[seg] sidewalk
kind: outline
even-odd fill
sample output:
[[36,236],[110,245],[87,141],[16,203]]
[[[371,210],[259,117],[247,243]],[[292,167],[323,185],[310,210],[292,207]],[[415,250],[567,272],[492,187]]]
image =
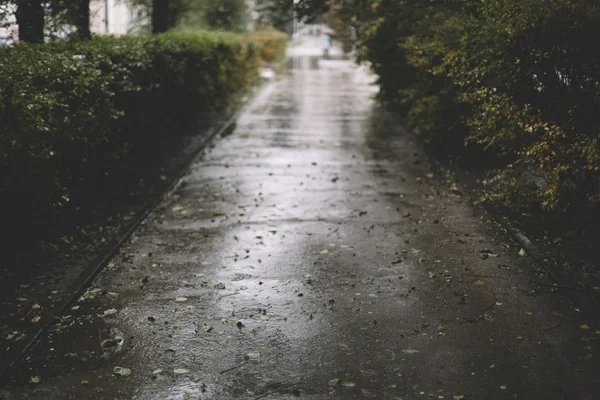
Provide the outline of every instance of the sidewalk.
[[72,311],[15,371],[7,390],[12,399],[292,399],[298,397],[308,399],[595,399],[600,388],[592,356],[598,326],[581,319],[569,300],[529,281],[539,281],[510,239],[439,176],[434,175],[425,156],[393,118],[377,108],[372,98],[376,90],[366,70],[338,57],[323,61],[308,48],[295,49],[286,76],[266,87],[241,116],[233,133],[221,138],[191,168],[171,200],[155,211]]

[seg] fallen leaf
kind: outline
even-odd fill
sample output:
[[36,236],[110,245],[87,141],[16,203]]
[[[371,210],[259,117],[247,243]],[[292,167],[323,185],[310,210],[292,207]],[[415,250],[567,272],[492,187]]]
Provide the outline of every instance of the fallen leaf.
[[212,331],[213,327],[213,326],[204,322],[199,322],[198,324],[198,328],[202,331],[207,332],[207,333]]
[[521,248],[518,254],[521,256],[525,256],[527,254],[525,250],[526,249]]
[[477,281],[473,283],[478,286],[482,286],[486,283],[480,280]]
[[115,347],[117,347],[124,342],[122,338],[108,338],[110,339],[106,339],[101,342],[101,347],[104,349],[109,349]]
[[31,379],[31,383],[32,383],[36,384],[40,382],[41,380],[40,376],[32,376]]
[[131,369],[119,367],[117,366],[118,367],[114,367],[113,372],[114,375],[125,376],[130,376],[132,373]]
[[586,324],[582,324],[584,325],[580,325],[580,329],[582,329],[587,330],[591,328]]
[[326,249],[325,249],[321,251],[320,254],[327,254],[330,252]]
[[177,302],[184,302],[188,300],[186,297],[178,297],[174,300]]
[[187,369],[179,368],[178,369],[174,369],[173,372],[174,374],[179,375],[187,374],[189,371]]
[[260,354],[258,353],[248,353],[243,357],[247,360],[252,361],[259,361],[260,359]]
[[38,321],[42,318],[39,316],[37,316],[33,318],[32,317],[31,322],[35,323],[40,322]]
[[104,311],[103,315],[105,316],[109,316],[113,315],[117,313],[117,310],[113,308],[114,309],[109,309]]
[[415,354],[420,352],[418,350],[410,349],[406,349],[401,351],[406,354]]
[[178,205],[174,207],[173,206],[172,211],[176,212],[179,212],[184,210],[184,207],[180,205]]

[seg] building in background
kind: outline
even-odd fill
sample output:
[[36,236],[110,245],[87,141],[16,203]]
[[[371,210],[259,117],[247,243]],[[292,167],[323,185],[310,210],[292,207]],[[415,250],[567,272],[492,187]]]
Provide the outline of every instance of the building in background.
[[92,34],[108,34],[115,35],[134,34],[140,32],[147,24],[147,16],[141,6],[135,6],[124,0],[92,0],[90,3],[90,11],[91,17],[90,26]]
[[15,12],[16,10],[16,5],[9,3],[0,4],[0,47],[1,47],[13,44],[18,38],[18,26],[16,22]]

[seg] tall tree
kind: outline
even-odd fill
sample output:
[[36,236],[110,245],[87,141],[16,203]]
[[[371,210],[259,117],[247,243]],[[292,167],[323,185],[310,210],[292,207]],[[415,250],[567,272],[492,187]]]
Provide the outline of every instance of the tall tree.
[[[309,21],[311,21],[330,10],[331,4],[340,3],[347,4],[342,0],[299,0],[295,5],[296,10],[299,18],[305,18]],[[346,2],[350,5],[355,2]]]
[[176,23],[185,28],[192,29],[215,29],[242,32],[247,30],[249,19],[249,10],[245,0],[180,0],[174,2],[171,11],[177,14],[175,19]]
[[91,39],[90,20],[90,0],[79,0],[78,5],[76,21],[77,31],[79,38],[85,40]]
[[42,0],[16,0],[17,7],[16,16],[19,27],[19,40],[30,43],[43,43],[44,39],[44,10],[42,4]]
[[156,34],[165,32],[169,29],[172,18],[169,17],[169,0],[152,0],[152,33]]
[[287,0],[257,0],[255,9],[260,15],[258,22],[259,28],[265,25],[269,25],[277,29],[291,34],[293,25],[294,15],[294,2]]
[[204,16],[206,24],[212,29],[219,29],[242,32],[247,30],[248,22],[248,9],[245,0],[210,0],[204,2]]

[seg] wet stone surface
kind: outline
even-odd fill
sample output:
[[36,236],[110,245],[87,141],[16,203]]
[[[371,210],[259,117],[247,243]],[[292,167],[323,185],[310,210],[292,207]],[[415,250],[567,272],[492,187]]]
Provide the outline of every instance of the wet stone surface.
[[220,138],[196,161],[173,196],[157,209],[75,306],[14,371],[0,398],[21,399],[346,399],[597,399],[598,387],[592,356],[598,326],[592,321],[582,321],[572,303],[546,286],[532,285],[531,280],[539,281],[519,249],[445,179],[434,174],[426,157],[394,119],[375,106],[373,77],[350,61],[339,59],[322,60],[308,52],[291,58],[289,71],[262,91],[242,115],[233,134]]

